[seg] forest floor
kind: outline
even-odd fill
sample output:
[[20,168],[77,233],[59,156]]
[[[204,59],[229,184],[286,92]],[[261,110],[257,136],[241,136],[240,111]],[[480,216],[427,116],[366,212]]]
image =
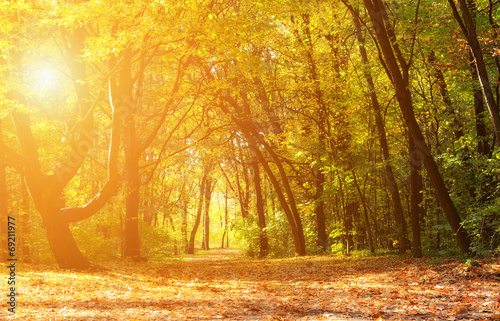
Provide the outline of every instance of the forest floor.
[[[76,272],[60,270],[54,265],[33,265],[18,263],[17,274],[16,315],[8,313],[8,289],[1,302],[0,320],[221,320],[491,320],[500,319],[500,260],[494,260],[469,263],[434,258],[412,259],[394,255],[369,257],[315,256],[284,259],[247,259],[234,250],[214,250],[200,255],[163,262],[134,263],[125,261],[104,263],[110,271],[90,272]],[[8,265],[4,265],[0,274],[5,289],[8,278]]]

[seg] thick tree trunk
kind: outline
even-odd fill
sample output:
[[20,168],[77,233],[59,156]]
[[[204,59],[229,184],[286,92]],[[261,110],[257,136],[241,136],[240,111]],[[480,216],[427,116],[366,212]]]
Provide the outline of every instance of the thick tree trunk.
[[418,151],[426,168],[427,172],[435,190],[437,198],[455,235],[460,250],[464,253],[469,253],[470,241],[468,234],[461,225],[461,220],[457,210],[449,194],[437,165],[415,118],[411,96],[407,82],[405,81],[400,69],[387,33],[381,13],[385,12],[385,7],[381,0],[363,0],[369,14],[387,66],[389,75],[395,89],[397,99],[406,124],[413,138]]
[[140,191],[140,182],[138,160],[134,157],[126,164],[127,168],[127,186],[125,222],[124,229],[124,240],[123,257],[127,258],[131,258],[135,260],[144,260],[141,258],[139,228],[139,213]]
[[[124,134],[125,164],[127,181],[126,188],[126,207],[124,233],[124,240],[123,257],[141,261],[145,259],[141,257],[141,249],[139,230],[139,211],[140,197],[141,179],[139,169],[139,161],[141,150],[140,144],[137,139],[135,123],[133,117],[126,118],[126,129]],[[132,95],[130,85],[130,63],[126,63],[122,72],[120,84],[118,91],[121,92],[121,97],[129,97],[128,101],[132,102]],[[125,62],[131,57],[126,56]],[[133,105],[126,108],[134,109]]]
[[253,169],[254,183],[256,199],[257,219],[257,223],[259,230],[259,242],[260,246],[259,257],[263,258],[267,256],[269,249],[267,233],[266,228],[266,224],[264,207],[264,203],[262,195],[261,181],[260,176],[260,171],[258,162],[253,162]]
[[42,217],[42,220],[47,234],[47,238],[53,253],[54,257],[61,269],[72,269],[83,270],[91,268],[90,262],[85,258],[78,248],[71,232],[67,221],[61,218],[61,210],[64,206],[62,191],[53,177],[40,177],[36,178],[26,177],[26,184]]
[[24,178],[21,177],[22,199],[20,221],[21,228],[19,237],[22,256],[22,261],[26,263],[30,263],[31,261],[30,249],[30,245],[27,240],[27,236],[31,233],[31,216],[30,211],[29,194],[25,182]]

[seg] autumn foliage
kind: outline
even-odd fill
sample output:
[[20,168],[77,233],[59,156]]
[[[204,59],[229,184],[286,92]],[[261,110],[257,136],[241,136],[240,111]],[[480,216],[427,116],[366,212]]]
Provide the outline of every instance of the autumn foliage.
[[427,258],[419,259],[402,259],[396,256],[349,257],[343,256],[317,256],[269,260],[252,260],[239,255],[233,250],[212,250],[212,252],[165,262],[134,263],[129,261],[110,262],[106,265],[110,270],[87,272],[62,271],[53,266],[23,264],[20,272],[19,307],[15,320],[268,320],[489,320],[500,319],[499,285],[500,281],[500,264],[499,260],[462,262],[452,260]]

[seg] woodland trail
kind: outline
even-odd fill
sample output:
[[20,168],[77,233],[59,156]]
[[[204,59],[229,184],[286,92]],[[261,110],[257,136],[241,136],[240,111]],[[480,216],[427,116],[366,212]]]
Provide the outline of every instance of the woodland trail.
[[[135,263],[123,261],[103,263],[110,270],[101,272],[79,272],[63,271],[54,266],[20,264],[18,269],[17,312],[15,316],[8,315],[6,303],[2,303],[0,319],[11,320],[248,320],[500,320],[500,262],[495,260],[472,265],[451,260],[407,259],[396,256],[382,256],[359,258],[340,256],[316,256],[282,259],[248,259],[234,250],[214,250],[185,258],[160,262]],[[3,267],[0,277],[7,279],[7,268]]]

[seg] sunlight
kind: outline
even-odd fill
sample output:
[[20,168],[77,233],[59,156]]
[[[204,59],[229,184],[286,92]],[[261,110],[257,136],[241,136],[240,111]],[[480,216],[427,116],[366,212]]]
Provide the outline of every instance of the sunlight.
[[54,67],[50,65],[41,65],[33,67],[32,72],[33,72],[30,76],[31,80],[31,84],[34,90],[39,94],[45,95],[49,94],[53,94],[60,86],[60,72]]

